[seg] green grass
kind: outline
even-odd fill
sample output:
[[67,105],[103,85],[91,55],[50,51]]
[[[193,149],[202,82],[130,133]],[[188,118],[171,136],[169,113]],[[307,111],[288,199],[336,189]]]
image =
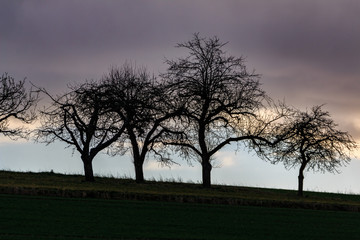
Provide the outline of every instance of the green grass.
[[305,198],[299,198],[295,191],[271,189],[228,186],[216,185],[209,189],[204,188],[198,184],[194,184],[170,182],[158,182],[150,181],[143,184],[136,184],[134,180],[128,179],[104,178],[96,178],[96,182],[92,183],[83,182],[83,176],[75,175],[66,175],[50,173],[23,173],[0,171],[0,193],[35,195],[42,195],[66,197],[86,197],[131,200],[144,200],[163,201],[182,202],[205,203],[217,203],[235,205],[265,206],[295,208],[304,208],[328,210],[339,210],[360,211],[360,195],[332,194],[329,193],[305,192]]
[[360,233],[360,214],[355,212],[307,210],[299,209],[271,208],[244,206],[198,204],[164,202],[111,200],[84,198],[66,198],[40,197],[17,195],[0,195],[0,239],[71,239],[75,240],[82,239],[224,239],[315,239],[359,239]]

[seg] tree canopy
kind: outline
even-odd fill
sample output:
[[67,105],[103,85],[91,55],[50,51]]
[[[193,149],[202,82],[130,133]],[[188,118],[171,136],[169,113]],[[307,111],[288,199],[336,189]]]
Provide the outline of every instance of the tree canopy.
[[276,136],[279,140],[270,151],[266,153],[262,156],[268,159],[273,163],[281,162],[288,168],[299,167],[299,174],[298,195],[303,196],[303,184],[304,176],[303,172],[310,170],[324,172],[337,172],[337,168],[350,162],[351,158],[351,152],[357,147],[355,142],[349,133],[339,130],[337,125],[333,120],[328,112],[322,109],[323,106],[313,106],[310,111],[302,111],[294,109],[291,115],[284,119],[284,123],[277,125]]
[[247,71],[244,59],[240,57],[229,56],[222,50],[225,45],[217,37],[209,38],[203,38],[195,33],[192,40],[176,45],[188,51],[188,56],[174,60],[167,60],[168,68],[167,72],[162,75],[165,80],[172,90],[174,99],[178,99],[184,107],[182,114],[182,122],[179,127],[183,129],[184,137],[172,139],[169,144],[173,145],[188,158],[195,158],[201,163],[203,171],[203,185],[208,187],[211,183],[210,173],[212,168],[211,161],[215,154],[228,143],[244,140],[266,140],[261,137],[261,132],[253,132],[244,123],[257,122],[257,112],[264,107],[263,103],[268,97],[260,87],[259,75]]
[[35,108],[38,101],[38,92],[33,90],[27,91],[25,88],[25,80],[20,81],[16,82],[14,78],[7,74],[3,74],[0,79],[0,133],[6,136],[11,138],[22,137],[27,137],[28,132],[24,132],[24,127],[10,128],[10,120],[18,120],[23,123],[32,123],[36,119],[36,115]]
[[125,129],[123,122],[116,117],[105,105],[103,105],[101,99],[104,98],[104,93],[99,85],[93,82],[89,82],[76,86],[70,87],[70,91],[63,95],[55,97],[51,96],[44,88],[40,90],[51,98],[52,104],[40,111],[41,117],[41,126],[37,132],[37,141],[44,142],[49,144],[57,140],[64,142],[80,153],[84,166],[85,177],[86,181],[94,181],[92,162],[95,156],[101,151],[105,149],[115,142],[121,136]]
[[172,103],[168,96],[167,86],[162,84],[149,74],[145,68],[137,68],[127,63],[119,68],[114,68],[102,79],[101,84],[105,92],[105,97],[102,104],[109,106],[109,108],[124,124],[126,138],[129,142],[128,147],[124,146],[125,141],[120,143],[120,148],[122,153],[127,150],[131,152],[133,159],[135,171],[135,177],[137,182],[144,182],[143,165],[149,152],[153,152],[164,163],[169,163],[170,159],[165,157],[158,152],[157,145],[164,133],[168,133],[171,129],[165,124],[178,114],[179,110]]

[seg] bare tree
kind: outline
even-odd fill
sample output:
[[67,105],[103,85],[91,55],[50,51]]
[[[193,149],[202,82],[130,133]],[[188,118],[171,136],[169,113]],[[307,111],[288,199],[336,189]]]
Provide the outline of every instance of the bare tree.
[[10,123],[11,119],[20,121],[27,124],[31,123],[36,119],[35,109],[38,99],[38,92],[30,90],[31,91],[26,91],[24,84],[25,84],[25,80],[17,82],[12,77],[7,74],[2,74],[0,81],[0,133],[10,138],[23,137],[27,137],[27,132],[24,132],[24,127],[12,128],[10,127]]
[[123,123],[103,104],[104,93],[102,88],[94,82],[91,83],[85,83],[79,86],[74,87],[70,87],[71,91],[61,96],[53,97],[44,89],[40,89],[44,93],[52,100],[52,104],[48,107],[41,111],[41,126],[37,132],[37,141],[41,141],[49,144],[57,140],[64,142],[79,152],[84,165],[85,181],[94,181],[93,169],[92,164],[93,160],[98,153],[106,148],[119,139],[125,129]]
[[277,137],[280,141],[276,144],[272,150],[262,156],[268,159],[273,163],[282,162],[288,169],[299,166],[298,185],[298,195],[303,197],[303,191],[304,171],[310,170],[324,172],[337,172],[337,168],[350,162],[351,158],[351,151],[357,147],[355,142],[349,133],[337,129],[338,125],[331,119],[329,112],[322,110],[322,106],[315,106],[309,111],[304,112],[297,110],[293,110],[293,114],[288,116],[284,122],[277,127]]
[[150,76],[144,67],[138,69],[128,64],[124,64],[121,68],[113,68],[108,75],[103,78],[103,85],[106,89],[107,105],[111,106],[112,111],[117,114],[119,118],[123,121],[126,130],[125,132],[129,141],[129,148],[121,144],[121,150],[128,150],[132,153],[135,172],[136,182],[140,183],[144,181],[143,165],[149,152],[152,151],[159,159],[163,163],[170,163],[170,159],[159,153],[156,147],[159,138],[165,133],[169,131],[165,123],[167,122],[179,112],[167,97],[166,86],[157,82],[156,78]]
[[184,108],[182,117],[183,121],[177,127],[182,129],[185,134],[176,137],[167,143],[174,146],[188,159],[194,158],[202,164],[202,178],[204,187],[211,187],[211,179],[212,161],[215,153],[222,149],[227,144],[240,141],[266,141],[263,135],[267,124],[258,120],[258,114],[264,107],[263,102],[268,98],[260,86],[258,74],[248,72],[244,63],[244,59],[229,56],[221,49],[225,46],[217,37],[209,38],[201,38],[198,34],[194,34],[193,39],[184,43],[176,45],[188,51],[188,56],[174,60],[167,60],[168,70],[162,76],[172,88],[173,96],[183,102]]

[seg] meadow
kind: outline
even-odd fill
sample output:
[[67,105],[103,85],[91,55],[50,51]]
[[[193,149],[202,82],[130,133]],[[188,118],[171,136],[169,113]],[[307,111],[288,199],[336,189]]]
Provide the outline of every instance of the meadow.
[[[225,186],[215,186],[210,189],[204,189],[200,185],[171,182],[149,182],[142,184],[136,184],[130,179],[97,178],[95,183],[82,182],[82,176],[71,176],[49,173],[14,173],[1,171],[0,179],[0,239],[151,239],[357,239],[360,235],[360,214],[357,210],[360,200],[358,195],[351,195],[307,192],[305,198],[298,198],[295,191]],[[329,211],[323,209],[339,209]]]
[[199,184],[178,182],[172,178],[167,181],[147,181],[142,184],[138,184],[132,179],[125,178],[101,177],[97,177],[95,182],[84,182],[84,177],[80,175],[66,175],[47,172],[40,173],[0,171],[0,193],[11,194],[18,194],[38,196],[44,195],[58,197],[78,197],[125,200],[141,200],[196,203],[203,203],[233,205],[243,205],[294,208],[302,208],[328,210],[360,211],[360,195],[342,194],[319,192],[305,192],[305,197],[298,197],[296,191],[288,190],[259,188],[235,186],[218,185],[214,185],[210,188],[204,188]]

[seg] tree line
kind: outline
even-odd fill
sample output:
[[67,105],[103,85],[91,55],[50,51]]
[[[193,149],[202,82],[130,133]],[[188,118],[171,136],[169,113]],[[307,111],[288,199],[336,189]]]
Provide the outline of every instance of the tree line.
[[[29,136],[29,132],[23,128],[9,128],[9,122],[11,118],[30,123],[38,119],[41,126],[31,133],[35,141],[47,144],[60,140],[80,153],[86,181],[94,181],[92,162],[99,152],[104,151],[113,155],[121,155],[130,152],[133,158],[136,182],[144,182],[143,164],[150,154],[163,164],[169,165],[173,164],[172,153],[178,153],[189,162],[197,161],[202,166],[202,183],[204,187],[211,187],[211,173],[215,154],[228,144],[241,143],[258,154],[263,159],[272,163],[282,162],[286,168],[299,167],[298,186],[298,194],[303,195],[304,171],[309,170],[334,172],[339,166],[349,163],[352,151],[357,147],[356,143],[348,132],[341,131],[323,106],[314,106],[309,110],[303,111],[271,99],[261,88],[260,77],[257,73],[248,71],[243,57],[230,56],[223,50],[226,43],[221,42],[218,37],[206,38],[194,33],[192,39],[175,46],[187,51],[187,55],[173,60],[166,60],[167,70],[158,76],[151,75],[146,68],[137,68],[128,62],[119,67],[114,67],[100,79],[68,86],[68,92],[60,95],[52,95],[45,88],[33,86],[28,92],[24,86],[25,80],[17,82],[7,74],[1,76],[0,103],[0,132],[12,138]],[[40,94],[47,96],[50,100],[50,104],[36,109]]]

